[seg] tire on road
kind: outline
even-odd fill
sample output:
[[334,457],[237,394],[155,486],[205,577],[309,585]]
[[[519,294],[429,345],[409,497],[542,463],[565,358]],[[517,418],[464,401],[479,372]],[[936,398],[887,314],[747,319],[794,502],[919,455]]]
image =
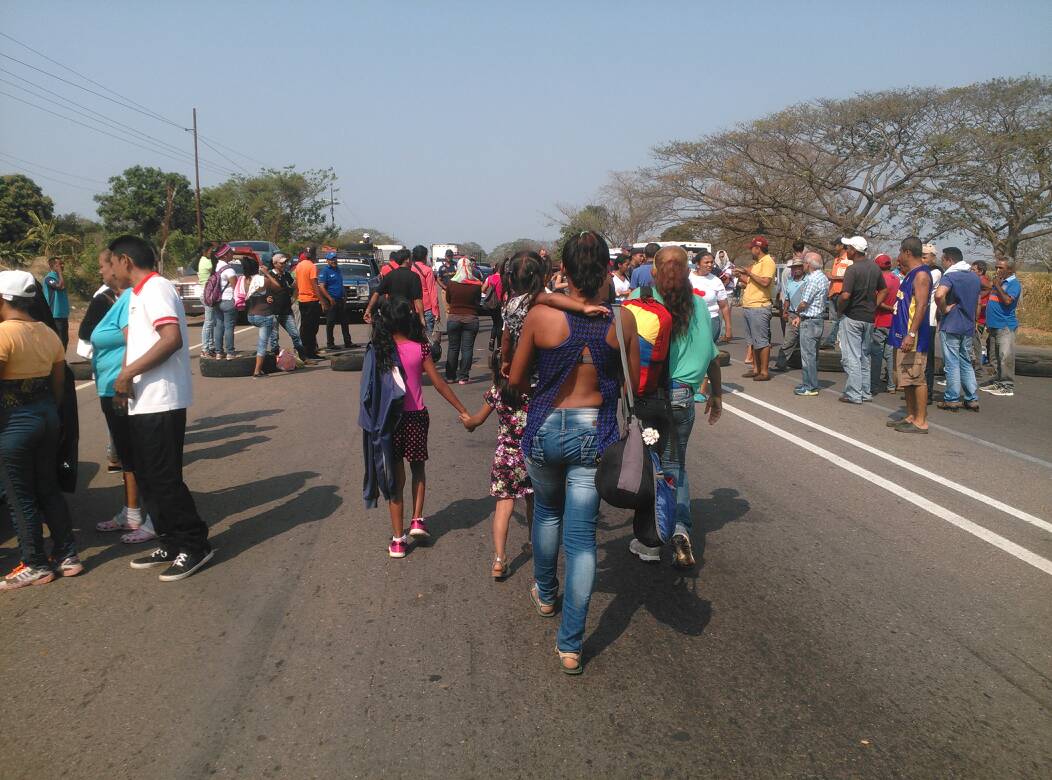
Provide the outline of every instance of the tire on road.
[[[199,369],[201,376],[216,378],[226,378],[250,376],[254,373],[256,358],[255,354],[238,356],[231,360],[200,357]],[[278,371],[274,355],[268,355],[264,357],[263,373],[274,373]]]
[[342,352],[341,354],[334,355],[330,360],[330,368],[334,371],[361,371],[363,364],[365,352],[364,348],[357,348]]
[[842,357],[840,350],[836,349],[830,350],[820,350],[818,354],[818,370],[828,372],[843,372]]
[[68,364],[74,379],[78,381],[91,380],[93,375],[92,368],[92,363],[85,361],[77,361]]
[[1016,351],[1015,372],[1020,375],[1035,377],[1052,377],[1052,350],[1020,349]]
[[722,350],[718,350],[718,365],[722,367],[730,366],[731,362],[730,352],[720,349]]

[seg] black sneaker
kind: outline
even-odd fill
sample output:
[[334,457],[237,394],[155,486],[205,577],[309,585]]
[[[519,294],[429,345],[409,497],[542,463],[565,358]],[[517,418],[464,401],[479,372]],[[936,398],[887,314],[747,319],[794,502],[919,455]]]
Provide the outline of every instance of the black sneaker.
[[175,560],[176,556],[175,554],[162,547],[158,547],[147,556],[134,559],[129,563],[132,569],[147,569],[156,566],[170,564]]
[[190,576],[205,565],[214,556],[214,550],[210,549],[205,552],[195,553],[180,552],[166,571],[159,576],[160,581],[165,582],[177,581]]

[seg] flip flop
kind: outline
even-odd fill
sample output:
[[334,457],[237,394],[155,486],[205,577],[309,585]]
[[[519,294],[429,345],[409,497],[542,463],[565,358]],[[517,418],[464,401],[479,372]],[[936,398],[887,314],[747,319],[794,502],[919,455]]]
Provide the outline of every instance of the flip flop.
[[130,532],[121,536],[120,541],[127,544],[140,544],[158,539],[156,534],[142,527],[134,529]]
[[743,379],[744,378],[752,378],[758,376],[757,372],[751,370],[742,374]]
[[[546,618],[554,617],[555,613],[555,604],[546,604],[540,600],[538,589],[536,583],[530,587],[530,597],[539,615]],[[548,612],[543,611],[545,607],[549,608],[552,610]]]
[[912,423],[905,423],[897,426],[893,429],[897,432],[916,434],[929,434],[929,429],[922,429]]

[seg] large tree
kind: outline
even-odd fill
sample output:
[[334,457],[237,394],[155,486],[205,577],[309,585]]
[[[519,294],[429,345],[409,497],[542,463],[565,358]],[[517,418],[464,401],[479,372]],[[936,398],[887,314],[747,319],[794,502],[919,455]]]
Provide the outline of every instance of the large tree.
[[488,255],[481,245],[476,242],[469,241],[457,244],[461,254],[474,258],[477,262],[484,262]]
[[648,173],[671,202],[676,216],[735,234],[761,233],[788,241],[803,237],[813,245],[828,247],[833,239],[845,234],[862,234],[872,239],[922,230],[926,218],[920,204],[930,178],[960,161],[961,151],[943,142],[946,96],[937,89],[903,89],[863,94],[843,100],[820,100],[793,106],[776,114],[692,141],[676,141],[655,149],[657,166]]
[[54,215],[54,203],[32,179],[20,174],[0,175],[0,245],[7,249],[22,242],[26,238],[26,234],[35,226],[34,216],[42,221],[50,221]]
[[208,210],[235,202],[241,203],[254,225],[254,235],[238,237],[270,240],[278,243],[315,242],[333,238],[336,234],[336,228],[326,224],[329,210],[329,187],[336,179],[332,169],[297,171],[293,165],[280,169],[265,169],[255,176],[237,176],[202,193],[203,203]]
[[550,242],[548,242],[525,238],[521,238],[515,240],[503,243],[495,247],[487,256],[495,262],[498,262],[506,258],[508,258],[521,251],[538,251],[543,248],[550,249]]
[[152,240],[156,237],[165,222],[166,212],[169,208],[171,214],[169,228],[189,232],[197,229],[194,199],[189,180],[183,175],[151,167],[134,166],[109,179],[110,188],[108,192],[94,196],[98,206],[98,213],[106,229],[112,232],[130,232]]
[[995,255],[1015,257],[1024,243],[1052,234],[1052,78],[1018,78],[997,80],[949,90],[946,94],[945,128],[942,143],[952,151],[956,163],[937,171],[928,190],[930,198],[927,204],[938,216],[937,226],[940,233],[963,232],[992,247]]

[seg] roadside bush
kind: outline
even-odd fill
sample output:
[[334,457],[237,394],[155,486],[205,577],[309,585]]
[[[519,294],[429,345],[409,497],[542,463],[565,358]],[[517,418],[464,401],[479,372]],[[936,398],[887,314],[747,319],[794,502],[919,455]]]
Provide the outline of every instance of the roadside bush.
[[1018,307],[1018,313],[1021,326],[1049,331],[1052,331],[1052,273],[1025,272],[1018,275],[1024,291]]

